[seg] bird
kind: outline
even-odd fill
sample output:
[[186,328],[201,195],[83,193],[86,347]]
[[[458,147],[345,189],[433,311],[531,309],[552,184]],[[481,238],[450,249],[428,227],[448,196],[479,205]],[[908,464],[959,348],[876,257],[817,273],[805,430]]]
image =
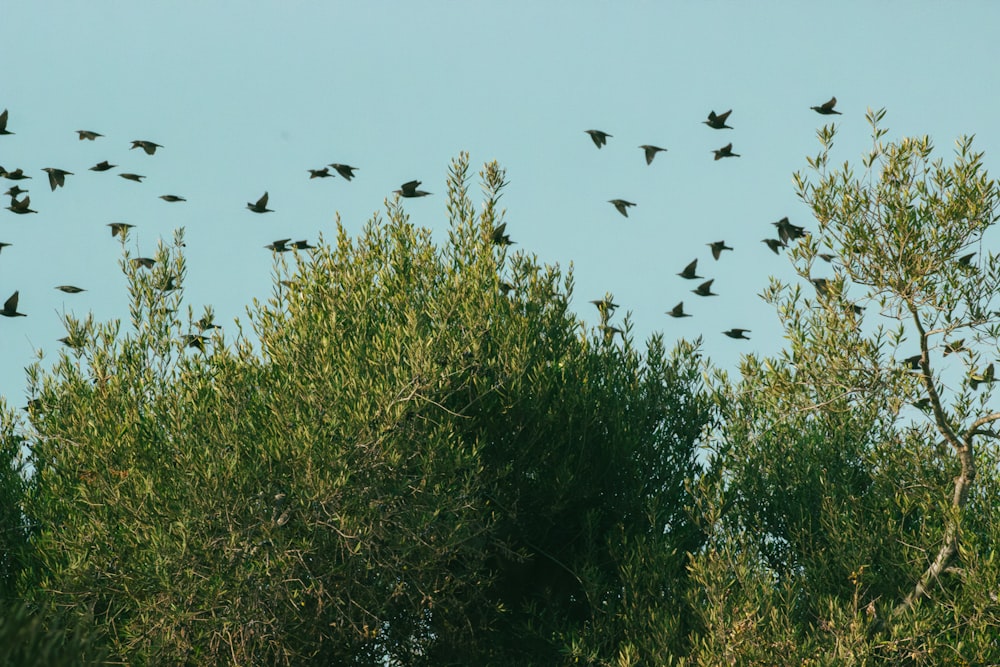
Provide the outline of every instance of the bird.
[[48,167],[43,169],[43,171],[47,172],[51,190],[53,191],[58,187],[64,186],[65,176],[69,175],[73,175],[73,173],[62,169]]
[[971,266],[971,262],[977,253],[973,252],[958,258],[958,265],[967,267]]
[[837,102],[835,95],[828,101],[818,106],[812,106],[811,109],[822,115],[842,115],[840,111],[835,111],[834,108]]
[[686,266],[683,271],[676,274],[683,278],[688,279],[700,279],[704,277],[696,275],[696,269],[698,260],[696,258]]
[[107,160],[105,160],[96,164],[88,170],[100,172],[106,171],[111,169],[117,167],[117,165],[110,164]]
[[6,208],[16,214],[20,214],[37,213],[37,211],[30,209],[30,197],[26,196],[23,200],[19,201],[12,197],[11,205]]
[[61,285],[54,288],[68,294],[76,294],[87,290],[71,285]]
[[613,298],[610,294],[606,294],[604,298],[600,300],[593,300],[589,301],[596,306],[601,316],[602,321],[606,321],[620,305],[613,303]]
[[104,135],[93,131],[83,130],[76,130],[79,136],[79,140],[88,140],[92,141],[99,137],[103,137]]
[[636,206],[636,204],[622,199],[614,199],[609,201],[609,203],[612,203],[621,215],[628,218],[628,207]]
[[169,194],[167,195],[162,195],[159,197],[165,201],[170,202],[185,202],[186,200],[185,198],[178,196]]
[[421,181],[416,180],[412,180],[401,185],[400,189],[393,192],[404,198],[413,198],[427,196],[433,193],[416,189],[421,185]]
[[31,177],[24,174],[23,169],[19,168],[12,171],[6,171],[4,168],[0,167],[0,176],[1,176],[9,180],[22,180],[31,179]]
[[174,276],[168,275],[162,286],[158,289],[163,292],[173,291],[177,289],[177,286],[174,281]]
[[7,317],[26,317],[26,314],[17,312],[19,296],[19,291],[15,291],[5,302],[2,310],[0,310],[0,315]]
[[748,336],[743,335],[750,332],[750,330],[739,328],[733,328],[727,331],[723,331],[722,333],[727,336],[734,339],[750,340]]
[[161,148],[162,146],[153,142],[145,140],[133,140],[132,145],[130,149],[141,148],[149,155],[155,154],[157,148]]
[[642,145],[638,147],[644,150],[647,165],[650,165],[653,161],[655,157],[658,152],[666,152],[667,149],[651,145]]
[[586,130],[585,132],[589,134],[597,148],[599,149],[606,144],[606,139],[614,136],[599,130]]
[[683,308],[683,301],[678,303],[675,307],[665,313],[675,318],[691,317],[691,314],[684,313]]
[[0,253],[2,253],[3,248],[8,247],[14,245],[9,243],[4,242],[0,242]]
[[195,348],[201,351],[205,351],[205,344],[209,339],[208,337],[200,334],[185,334],[184,339],[184,343],[185,347]]
[[733,129],[732,127],[725,124],[730,114],[732,113],[732,108],[724,113],[717,115],[714,110],[709,112],[708,120],[702,122],[710,127],[714,129]]
[[260,213],[273,212],[273,210],[267,208],[269,196],[267,191],[258,200],[256,203],[247,203],[247,208],[256,213]]
[[207,330],[215,329],[220,327],[213,322],[212,318],[206,315],[199,320],[195,323],[198,329],[203,332]]
[[779,239],[762,239],[762,242],[766,244],[775,254],[779,254],[779,248],[784,248],[788,245]]
[[741,157],[740,154],[736,154],[732,152],[732,143],[730,143],[725,146],[717,150],[713,151],[715,155],[715,160],[730,157]]
[[806,233],[805,228],[790,223],[788,217],[784,217],[778,221],[770,224],[776,227],[782,242],[787,244],[789,241],[804,237]]
[[315,249],[315,246],[310,245],[307,240],[299,240],[301,241],[296,241],[291,244],[295,250],[302,250]]
[[146,257],[137,257],[130,260],[131,265],[136,269],[141,268],[152,269],[156,262],[154,259]]
[[598,326],[604,335],[604,339],[606,343],[610,343],[613,339],[615,334],[619,334],[624,336],[624,331],[620,328],[610,325],[602,324]]
[[921,366],[922,354],[917,354],[906,358],[902,360],[904,364],[908,365],[910,370],[921,370]]
[[291,249],[285,246],[291,239],[289,238],[277,240],[265,246],[264,247],[275,252],[285,252]]
[[977,390],[980,383],[991,383],[996,381],[994,363],[991,362],[982,373],[970,372],[969,382],[971,389]]
[[827,253],[819,253],[817,256],[821,259],[829,263],[833,262],[834,259],[836,259],[836,255]]
[[931,408],[931,401],[929,397],[924,397],[911,404],[916,408],[923,411],[927,410]]
[[515,244],[505,232],[506,223],[502,223],[492,230],[490,237],[491,244],[505,246]]
[[947,343],[944,348],[943,356],[947,356],[952,353],[956,353],[968,350],[964,345],[965,339],[959,339],[959,340]]
[[711,286],[715,279],[710,279],[699,285],[695,290],[690,290],[694,293],[700,296],[717,296],[718,294],[711,292]]
[[120,235],[125,238],[129,229],[134,227],[134,225],[121,222],[115,222],[106,224],[111,228],[111,233],[113,238]]
[[29,191],[22,189],[17,185],[15,185],[8,189],[4,194],[15,198],[21,194]]
[[329,173],[329,169],[325,167],[321,169],[307,169],[310,174],[310,179],[319,178],[326,178],[333,177],[333,175]]
[[6,129],[8,120],[8,111],[6,108],[0,115],[0,135],[10,135],[14,134]]
[[118,175],[124,179],[142,183],[141,182],[146,176],[133,173],[122,173]]
[[718,241],[707,244],[711,248],[712,254],[715,260],[717,260],[720,258],[722,251],[727,250],[733,251],[733,247],[726,246],[724,241]]
[[811,278],[810,281],[814,286],[818,294],[825,296],[829,294],[829,281],[824,278]]
[[338,174],[346,180],[350,181],[354,176],[354,171],[359,168],[348,165],[336,163],[328,164],[328,166],[336,170]]

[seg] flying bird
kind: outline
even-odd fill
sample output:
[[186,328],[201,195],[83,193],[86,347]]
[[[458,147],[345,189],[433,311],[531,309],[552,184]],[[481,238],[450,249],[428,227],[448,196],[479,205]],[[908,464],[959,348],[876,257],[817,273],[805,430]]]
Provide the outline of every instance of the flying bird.
[[26,314],[17,312],[19,296],[19,291],[15,291],[5,302],[2,310],[0,310],[0,315],[7,317],[25,317]]
[[735,339],[750,340],[748,336],[743,335],[750,332],[750,330],[738,328],[733,328],[729,330],[721,333],[731,338]]
[[922,354],[917,354],[903,359],[903,363],[909,366],[909,370],[921,370],[921,366]]
[[948,356],[949,354],[956,353],[969,350],[964,345],[965,339],[959,339],[959,340],[947,343],[945,344],[943,355]]
[[683,271],[676,274],[683,278],[688,279],[700,279],[704,276],[696,276],[696,269],[698,260],[696,258],[686,266]]
[[195,323],[195,324],[200,331],[204,332],[204,331],[213,329],[220,328],[219,325],[215,324],[212,319],[207,314]]
[[267,191],[258,200],[256,203],[247,203],[247,208],[256,213],[260,213],[273,212],[273,210],[267,208],[269,196]]
[[784,217],[778,221],[770,224],[776,227],[780,238],[783,243],[787,244],[789,241],[804,237],[806,234],[805,228],[790,223],[788,217]]
[[775,254],[780,254],[779,248],[783,248],[788,247],[786,243],[779,239],[763,239],[762,242],[766,244]]
[[16,214],[20,214],[37,213],[37,211],[30,209],[30,197],[26,195],[23,200],[19,201],[12,197],[11,204],[6,208]]
[[20,180],[31,179],[31,177],[24,174],[23,169],[19,168],[12,171],[6,171],[4,168],[0,167],[0,176],[1,176],[9,180]]
[[413,198],[427,196],[433,193],[416,189],[421,185],[421,181],[416,180],[412,180],[401,185],[400,189],[393,192],[404,198]]
[[137,257],[130,260],[132,266],[137,269],[139,268],[152,269],[156,262],[154,259],[146,257]]
[[0,242],[0,253],[2,253],[3,248],[8,247],[14,245],[9,243],[4,242]]
[[151,155],[155,154],[157,148],[163,147],[161,145],[147,140],[133,140],[132,145],[130,149],[141,148],[145,151],[147,155]]
[[837,102],[836,97],[831,97],[831,99],[823,104],[818,106],[812,106],[811,109],[822,115],[842,115],[840,111],[835,111],[834,108]]
[[21,194],[28,192],[27,190],[21,189],[17,184],[8,189],[4,194],[15,198]]
[[174,276],[170,275],[172,276],[168,276],[163,284],[159,289],[163,292],[173,291],[177,289],[177,287],[174,281]]
[[6,129],[8,120],[8,111],[6,108],[0,115],[0,135],[10,135],[14,134]]
[[162,195],[159,197],[165,201],[170,202],[184,202],[187,200],[184,198],[179,196],[173,195],[167,194],[169,195]]
[[265,246],[264,247],[275,252],[285,252],[291,249],[285,246],[291,239],[289,238],[277,240]]
[[291,244],[292,248],[296,250],[302,250],[315,249],[315,246],[310,245],[307,240],[299,240],[301,241],[296,241]]
[[711,292],[711,286],[715,279],[710,279],[699,285],[695,290],[690,290],[694,293],[700,296],[717,296],[718,294]]
[[702,122],[710,127],[714,129],[733,129],[732,127],[725,124],[730,114],[732,113],[732,108],[724,113],[717,115],[714,110],[709,112],[708,120]]
[[310,174],[310,180],[316,178],[326,178],[333,177],[333,175],[329,173],[329,168],[325,167],[321,169],[307,169]]
[[724,241],[719,241],[706,244],[711,247],[712,254],[715,260],[717,260],[720,258],[722,251],[727,250],[733,251],[733,248],[726,245]]
[[334,168],[340,176],[349,181],[354,177],[354,171],[359,168],[343,164],[333,163],[327,166]]
[[118,166],[111,164],[106,160],[96,164],[88,170],[100,172],[107,171]]
[[43,169],[43,171],[47,172],[51,190],[53,191],[58,187],[64,186],[65,176],[69,175],[73,175],[73,173],[62,169],[48,167]]
[[725,146],[717,150],[714,150],[715,160],[731,157],[741,157],[740,154],[736,154],[732,152],[732,143],[730,143]]
[[493,229],[490,235],[490,240],[493,245],[508,246],[515,243],[511,240],[508,234],[505,233],[506,223],[502,223]]
[[209,339],[208,337],[200,334],[185,334],[184,339],[184,343],[185,347],[194,348],[203,352],[205,351],[205,344]]
[[811,278],[810,281],[814,286],[818,294],[825,296],[829,294],[829,281],[824,278]]
[[628,218],[628,207],[636,206],[636,204],[622,199],[614,199],[609,201],[609,203],[612,203],[621,215]]
[[958,264],[961,266],[969,267],[973,258],[974,258],[977,253],[973,252],[958,258]]
[[647,164],[648,165],[652,164],[653,160],[658,152],[666,152],[667,149],[651,145],[641,145],[640,148],[644,151]]
[[68,294],[76,294],[87,290],[71,285],[61,285],[54,288]]
[[593,300],[589,301],[596,306],[601,316],[602,321],[606,321],[614,312],[619,306],[613,302],[611,295],[607,294],[602,300]]
[[122,173],[118,175],[125,179],[141,183],[146,176],[133,173]]
[[107,224],[111,228],[112,238],[121,235],[124,239],[129,229],[134,227],[134,225],[121,222],[115,222]]
[[606,139],[614,136],[599,130],[586,130],[585,132],[589,134],[597,148],[599,149],[606,144]]
[[691,317],[691,314],[684,313],[683,308],[683,301],[678,303],[675,307],[666,313],[672,317],[676,318]]
[[99,137],[103,137],[104,135],[93,131],[83,130],[78,130],[79,140],[88,140],[92,141]]

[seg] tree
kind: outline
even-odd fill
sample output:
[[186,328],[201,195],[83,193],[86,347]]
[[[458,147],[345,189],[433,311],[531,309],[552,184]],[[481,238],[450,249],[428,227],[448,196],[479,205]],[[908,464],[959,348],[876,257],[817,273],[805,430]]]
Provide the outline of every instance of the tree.
[[152,272],[133,265],[123,244],[122,268],[129,278],[132,326],[65,319],[74,348],[64,351],[50,372],[31,369],[30,440],[34,470],[23,506],[31,537],[22,550],[21,594],[30,605],[55,605],[95,620],[113,657],[130,662],[182,664],[478,664],[663,664],[685,647],[686,553],[700,548],[704,534],[689,514],[689,482],[699,471],[694,450],[712,411],[701,386],[698,349],[683,344],[669,356],[656,336],[642,355],[633,346],[626,317],[623,338],[586,331],[569,310],[572,279],[492,240],[504,214],[498,207],[505,173],[493,162],[480,173],[486,202],[478,215],[468,194],[468,158],[463,154],[453,165],[448,184],[449,237],[438,247],[429,230],[412,227],[397,197],[352,240],[339,225],[335,241],[275,262],[275,295],[248,308],[253,335],[197,332],[194,310],[181,317],[185,276],[182,234],[158,251]]
[[[1000,334],[996,301],[1000,280],[1000,262],[982,246],[997,217],[998,186],[989,179],[970,137],[959,139],[953,164],[933,159],[928,137],[884,142],[883,111],[869,113],[874,145],[859,176],[847,162],[838,170],[829,164],[835,133],[832,125],[818,131],[823,149],[809,162],[816,178],[795,174],[798,195],[811,207],[819,228],[791,251],[797,273],[815,286],[815,297],[806,297],[800,286],[774,282],[763,296],[777,307],[789,344],[775,359],[744,358],[739,385],[720,384],[718,399],[725,410],[705,511],[716,519],[710,545],[691,567],[703,611],[695,655],[706,664],[749,664],[779,653],[791,663],[990,664],[999,661],[1000,579],[995,552],[1000,533],[1000,490],[992,371]],[[836,255],[832,277],[818,278],[816,258],[823,249]]]

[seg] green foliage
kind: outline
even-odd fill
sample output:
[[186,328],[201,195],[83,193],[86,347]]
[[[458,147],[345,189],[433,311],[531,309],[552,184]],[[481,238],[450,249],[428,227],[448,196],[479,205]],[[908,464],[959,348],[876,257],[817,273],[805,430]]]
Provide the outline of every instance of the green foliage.
[[467,192],[467,156],[454,162],[448,185],[449,237],[439,247],[428,230],[412,227],[397,198],[353,240],[340,227],[334,242],[277,262],[274,296],[249,308],[253,337],[214,331],[202,346],[190,347],[198,317],[180,318],[185,271],[181,236],[158,250],[151,272],[122,259],[131,295],[131,327],[66,319],[72,346],[49,372],[31,369],[31,442],[34,471],[23,506],[32,539],[22,548],[21,595],[32,604],[58,606],[80,622],[91,617],[104,633],[113,658],[133,664],[519,664],[665,664],[684,649],[688,623],[686,553],[700,549],[704,534],[690,516],[689,481],[699,473],[694,447],[711,415],[701,384],[698,350],[684,345],[668,356],[657,336],[640,355],[627,334],[621,340],[585,330],[568,309],[572,280],[491,239],[504,214],[498,207],[505,174],[493,163],[480,172],[486,202],[478,215]]

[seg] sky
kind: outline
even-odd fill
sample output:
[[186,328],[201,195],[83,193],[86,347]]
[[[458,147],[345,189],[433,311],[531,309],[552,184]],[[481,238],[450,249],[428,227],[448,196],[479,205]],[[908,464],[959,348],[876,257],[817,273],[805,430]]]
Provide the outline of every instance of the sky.
[[[9,109],[8,136],[0,136],[0,166],[24,169],[35,215],[16,215],[0,206],[0,241],[14,244],[0,252],[0,301],[19,289],[21,318],[0,318],[0,392],[13,407],[27,402],[24,368],[41,352],[49,365],[60,351],[61,312],[129,323],[127,285],[118,265],[122,250],[105,225],[116,220],[135,225],[127,244],[134,255],[152,255],[158,241],[184,226],[188,269],[184,300],[197,312],[210,304],[231,340],[251,301],[271,296],[272,256],[263,246],[279,238],[332,239],[337,214],[348,231],[356,234],[401,183],[417,178],[434,195],[404,203],[412,221],[446,239],[445,180],[451,159],[468,150],[474,169],[495,158],[507,171],[507,231],[520,249],[575,273],[574,310],[595,325],[599,314],[589,302],[611,292],[620,306],[614,324],[630,311],[637,342],[662,331],[667,342],[704,335],[704,350],[716,365],[733,369],[743,352],[773,354],[783,346],[777,315],[759,296],[771,277],[795,279],[790,263],[761,244],[781,216],[810,230],[816,223],[793,189],[792,177],[819,148],[815,130],[832,119],[839,129],[831,162],[858,161],[871,145],[865,110],[885,107],[889,138],[928,134],[947,161],[957,136],[973,133],[991,168],[1000,150],[998,75],[1000,2],[615,2],[582,0],[539,2],[214,2],[127,3],[98,1],[8,3],[0,27],[5,62],[0,83],[0,110]],[[689,292],[698,284],[675,275],[694,259],[719,296],[702,298]],[[307,171],[336,161],[359,167],[355,179],[310,179]],[[730,131],[702,125],[709,111],[732,110]],[[50,192],[44,166],[69,170],[65,187]],[[809,109],[836,95],[841,116],[821,117]],[[274,213],[259,216],[245,209],[266,190]],[[706,244],[719,239],[736,249],[714,262]],[[163,145],[152,157],[128,147],[138,138]],[[626,220],[607,201],[616,197],[637,203]],[[720,333],[734,326],[750,330],[751,341],[732,341]],[[741,157],[714,161],[712,151],[730,142]],[[681,299],[693,317],[677,320],[664,314]],[[596,149],[585,129],[611,133],[605,148]],[[639,144],[667,147],[647,166]],[[102,159],[121,166],[104,174],[87,170]],[[106,135],[93,142],[77,140],[81,128]],[[54,290],[63,283],[87,289],[76,296]],[[144,174],[143,184],[120,179],[120,171]],[[163,194],[183,195],[187,202],[164,203]]]

